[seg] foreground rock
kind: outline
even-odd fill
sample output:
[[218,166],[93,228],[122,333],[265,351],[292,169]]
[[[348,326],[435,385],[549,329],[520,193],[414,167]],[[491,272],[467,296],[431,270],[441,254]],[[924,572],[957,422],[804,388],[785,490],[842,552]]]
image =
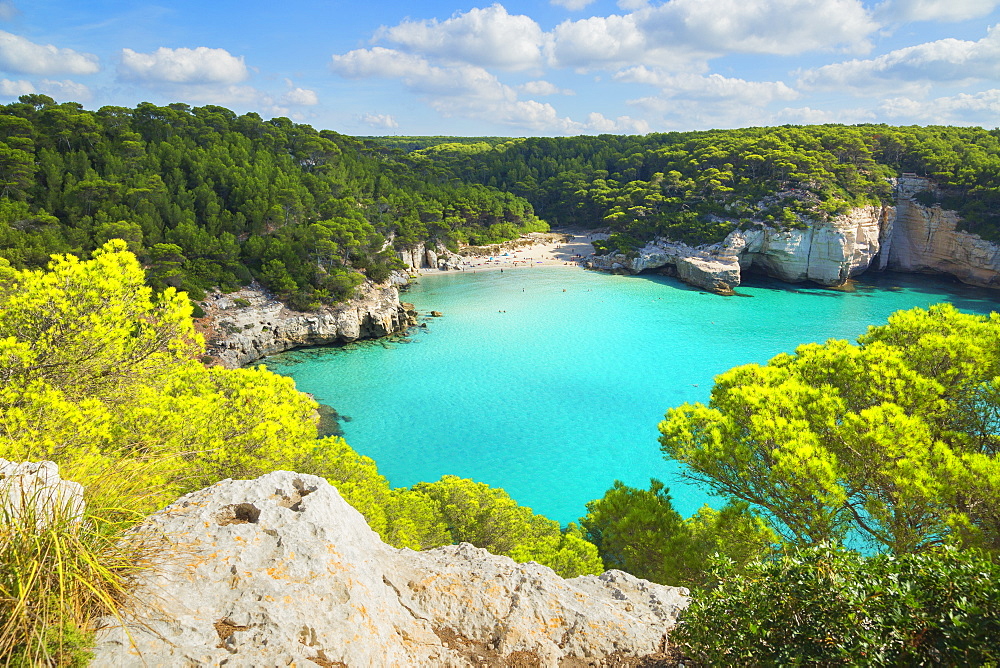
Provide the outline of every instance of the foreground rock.
[[664,650],[667,633],[687,603],[686,590],[653,584],[618,571],[564,581],[548,568],[532,563],[522,565],[464,543],[419,553],[387,546],[323,478],[277,471],[252,481],[225,481],[185,497],[150,518],[143,530],[162,533],[175,544],[176,564],[163,572],[142,577],[138,595],[148,601],[149,616],[130,625],[132,643],[122,628],[107,628],[99,637],[94,666],[188,665],[267,666],[303,665],[342,666],[496,666],[619,665],[629,657],[645,657]]
[[0,458],[0,522],[9,522],[21,527],[26,522],[40,527],[46,525],[53,519],[60,521],[75,521],[82,517],[85,507],[82,487],[79,483],[61,479],[57,465],[52,461],[32,462],[15,462]]
[[210,295],[205,302],[206,317],[198,321],[206,340],[208,354],[227,368],[235,368],[249,364],[269,355],[299,347],[343,343],[404,333],[408,327],[416,324],[416,315],[411,306],[400,302],[398,289],[395,284],[381,286],[365,283],[357,288],[354,297],[346,302],[315,312],[300,312],[289,309],[272,295],[256,284],[233,293]]

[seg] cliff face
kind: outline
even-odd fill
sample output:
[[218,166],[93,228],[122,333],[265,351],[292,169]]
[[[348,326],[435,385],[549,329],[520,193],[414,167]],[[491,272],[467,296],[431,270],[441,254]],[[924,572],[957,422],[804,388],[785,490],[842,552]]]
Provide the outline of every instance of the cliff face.
[[419,553],[387,546],[323,478],[279,471],[250,482],[227,480],[185,497],[148,519],[140,530],[174,544],[174,562],[163,571],[139,575],[137,594],[150,602],[148,617],[128,620],[131,641],[123,628],[110,628],[100,633],[93,666],[192,665],[263,666],[281,665],[374,666],[572,665],[577,666],[633,665],[622,660],[664,651],[667,632],[687,603],[687,590],[653,584],[618,571],[566,580],[540,564],[519,564],[464,543]]
[[892,219],[893,208],[872,206],[855,209],[849,213],[804,229],[779,230],[763,225],[747,230],[733,231],[719,244],[696,249],[681,243],[658,240],[648,245],[635,256],[615,255],[601,256],[592,261],[593,268],[612,270],[620,269],[635,273],[648,269],[668,267],[682,280],[698,287],[725,295],[741,283],[741,272],[752,269],[787,282],[811,281],[824,285],[838,285],[868,269],[879,250],[882,231]]
[[868,269],[880,249],[880,238],[882,230],[892,218],[893,210],[887,207],[860,207],[826,222],[815,223],[806,229],[777,230],[766,226],[732,232],[721,245],[723,250],[737,256],[743,269],[753,269],[787,282],[811,281],[823,285],[838,285]]
[[814,223],[806,229],[777,229],[762,225],[732,232],[721,244],[697,248],[661,239],[654,241],[634,255],[609,255],[596,258],[589,264],[594,268],[638,273],[644,270],[662,268],[691,284],[721,294],[728,294],[741,283],[742,271],[753,270],[790,283],[808,281],[827,286],[839,285],[873,267],[904,272],[947,274],[967,284],[996,288],[1000,287],[1000,246],[957,228],[959,217],[954,211],[943,210],[938,206],[926,207],[913,199],[915,193],[934,188],[928,178],[904,177],[897,182],[897,206],[861,207],[825,222]]
[[973,234],[956,229],[959,219],[954,211],[943,210],[938,206],[925,207],[912,198],[916,193],[934,188],[929,180],[917,177],[900,178],[897,187],[897,212],[895,221],[887,231],[884,250],[879,267],[898,271],[922,273],[939,273],[953,276],[965,283],[987,287],[1000,287],[1000,247]]
[[352,342],[359,339],[376,338],[405,332],[406,328],[416,323],[416,314],[411,307],[400,302],[396,285],[378,286],[366,283],[358,287],[355,297],[344,303],[313,313],[292,311],[259,287],[251,287],[226,295],[212,295],[207,299],[206,317],[199,322],[206,338],[207,352],[229,369],[248,364],[268,355],[304,346]]

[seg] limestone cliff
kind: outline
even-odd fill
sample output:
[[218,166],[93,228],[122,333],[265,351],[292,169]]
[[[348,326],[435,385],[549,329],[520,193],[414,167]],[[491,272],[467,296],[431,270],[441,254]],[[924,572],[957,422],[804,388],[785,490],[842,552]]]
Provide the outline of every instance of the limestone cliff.
[[880,259],[880,267],[898,271],[924,273],[939,273],[953,276],[965,283],[987,287],[1000,287],[1000,247],[973,234],[957,229],[959,218],[955,211],[942,210],[940,206],[924,206],[914,200],[914,194],[926,190],[933,190],[933,182],[919,177],[904,177],[897,181],[897,210],[895,221],[885,233],[885,250]]
[[418,552],[386,546],[324,478],[277,471],[250,482],[228,480],[189,495],[148,519],[140,530],[161,538],[175,559],[166,569],[139,575],[137,595],[150,603],[146,617],[128,620],[130,636],[115,624],[100,633],[93,666],[348,666],[622,666],[631,657],[648,657],[664,650],[667,634],[688,601],[686,589],[657,585],[617,571],[567,580],[537,563],[520,564],[466,544]]
[[400,303],[398,288],[393,284],[379,286],[365,283],[358,287],[354,297],[346,302],[311,313],[293,311],[257,284],[233,293],[209,295],[205,303],[206,317],[198,322],[207,342],[207,353],[229,369],[252,363],[268,355],[303,346],[353,342],[359,339],[375,338],[402,333],[416,322],[416,314],[409,305]]
[[824,285],[838,285],[868,269],[879,250],[882,230],[892,218],[893,208],[870,206],[858,208],[828,221],[816,222],[803,229],[776,229],[762,224],[732,232],[719,244],[695,248],[683,244],[660,239],[646,246],[634,256],[618,255],[599,256],[592,261],[593,267],[611,270],[622,269],[635,273],[648,269],[668,267],[683,281],[724,295],[740,284],[743,271],[754,270],[788,282],[810,281]]

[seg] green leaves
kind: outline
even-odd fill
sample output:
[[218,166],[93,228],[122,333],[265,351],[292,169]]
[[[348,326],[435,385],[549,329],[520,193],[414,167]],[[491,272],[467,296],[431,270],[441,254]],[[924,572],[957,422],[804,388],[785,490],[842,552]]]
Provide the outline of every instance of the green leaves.
[[1000,368],[1000,319],[961,314],[948,304],[893,314],[885,326],[872,328],[853,346],[843,340],[800,346],[793,355],[778,355],[765,366],[751,365],[736,368],[717,377],[709,405],[689,404],[670,410],[659,427],[664,454],[688,465],[688,474],[723,495],[745,501],[766,510],[776,531],[798,542],[841,542],[850,534],[867,540],[876,548],[902,554],[950,541],[997,546],[1000,525],[986,508],[997,498],[1000,463],[996,458],[997,393],[994,388]]
[[782,556],[749,565],[739,572],[723,559],[716,562],[712,587],[696,596],[669,638],[692,658],[709,665],[857,665],[880,666],[917,665],[991,665],[1000,659],[1000,649],[995,641],[1000,631],[1000,566],[975,551],[938,550],[918,555],[864,557],[824,545],[790,552]]

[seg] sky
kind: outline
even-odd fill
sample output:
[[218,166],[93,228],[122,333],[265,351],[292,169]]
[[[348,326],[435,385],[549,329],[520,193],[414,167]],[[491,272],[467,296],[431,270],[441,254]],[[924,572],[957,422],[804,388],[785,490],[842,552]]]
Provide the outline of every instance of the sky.
[[27,93],[41,93],[94,110],[106,105],[134,106],[141,102],[215,104],[269,118],[279,116],[352,135],[543,136],[651,132],[790,124],[839,123],[940,124],[1000,127],[1000,0],[549,0],[496,2],[341,0],[0,0],[0,103]]

